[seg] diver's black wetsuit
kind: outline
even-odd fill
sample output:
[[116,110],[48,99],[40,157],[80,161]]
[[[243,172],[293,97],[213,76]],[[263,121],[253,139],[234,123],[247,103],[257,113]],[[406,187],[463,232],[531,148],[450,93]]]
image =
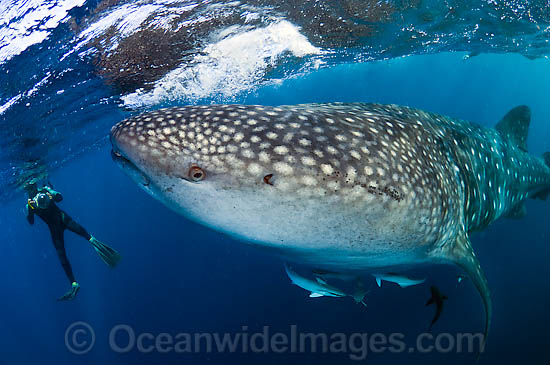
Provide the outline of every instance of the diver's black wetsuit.
[[[91,236],[83,227],[76,222],[65,212],[58,207],[55,203],[60,202],[63,198],[61,194],[56,192],[46,209],[42,209],[28,205],[28,210],[27,219],[30,224],[34,224],[34,214],[38,215],[48,226],[50,231],[53,243],[58,255],[59,259],[68,279],[72,283],[76,281],[69,261],[66,254],[64,242],[64,231],[67,229],[83,237],[87,240],[90,240]],[[46,192],[43,190],[39,190],[39,192]]]

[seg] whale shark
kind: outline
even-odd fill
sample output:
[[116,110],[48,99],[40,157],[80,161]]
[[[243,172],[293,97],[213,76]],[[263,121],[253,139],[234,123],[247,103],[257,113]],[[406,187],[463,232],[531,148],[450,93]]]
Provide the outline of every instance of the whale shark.
[[470,242],[470,233],[483,229],[500,217],[519,218],[525,214],[524,201],[529,198],[546,199],[550,191],[550,153],[540,157],[527,154],[527,137],[531,110],[526,106],[518,106],[507,113],[493,128],[404,106],[360,103],[327,103],[277,106],[245,105],[211,105],[172,107],[143,113],[120,122],[113,127],[110,134],[113,158],[143,189],[172,209],[192,220],[245,242],[268,249],[288,261],[336,272],[393,272],[419,265],[452,263],[464,270],[480,293],[485,310],[485,340],[491,323],[492,305],[488,283]]

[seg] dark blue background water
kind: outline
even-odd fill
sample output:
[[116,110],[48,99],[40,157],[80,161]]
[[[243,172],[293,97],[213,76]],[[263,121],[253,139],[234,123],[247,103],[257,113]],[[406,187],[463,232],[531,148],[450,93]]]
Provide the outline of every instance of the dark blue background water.
[[[419,270],[416,275],[429,277],[426,284],[406,289],[384,284],[382,288],[373,287],[367,298],[368,308],[355,304],[352,299],[308,298],[306,292],[290,284],[278,259],[183,219],[141,191],[110,161],[110,148],[106,138],[99,148],[82,155],[51,175],[50,180],[66,199],[59,205],[97,237],[119,250],[124,256],[120,266],[111,271],[100,261],[87,242],[70,232],[66,232],[66,248],[82,290],[74,302],[59,303],[54,300],[68,289],[68,283],[59,264],[45,225],[38,220],[31,228],[24,218],[24,196],[4,203],[0,212],[3,291],[0,321],[0,364],[54,363],[59,364],[89,363],[146,364],[171,363],[317,363],[352,362],[346,354],[213,354],[138,353],[117,354],[109,348],[109,333],[116,324],[127,324],[138,333],[220,332],[241,333],[246,325],[249,333],[261,331],[263,326],[270,326],[270,332],[289,333],[291,324],[303,332],[384,333],[400,332],[407,335],[407,345],[414,345],[416,335],[426,330],[434,311],[434,307],[423,307],[429,296],[429,285],[436,284],[450,298],[432,333],[478,332],[482,329],[483,313],[480,299],[470,282],[456,283],[457,268],[449,267],[432,267]],[[550,77],[547,60],[532,61],[516,56],[480,56],[464,62],[459,53],[398,59],[374,64],[340,66],[288,81],[277,87],[268,87],[240,99],[244,103],[279,104],[332,101],[370,101],[405,104],[493,126],[510,107],[527,103],[533,111],[529,147],[537,155],[548,149]],[[550,340],[547,325],[550,321],[548,285],[550,250],[548,246],[550,208],[547,203],[531,201],[527,203],[528,215],[523,221],[501,220],[484,232],[473,237],[473,242],[492,289],[494,316],[487,350],[480,363],[515,363],[529,359],[531,363],[549,363],[547,345]],[[450,353],[446,354],[368,354],[369,363],[473,363],[474,355]],[[85,321],[95,329],[95,347],[85,355],[75,355],[67,350],[64,337],[67,327],[76,321]],[[374,285],[370,277],[367,286]]]

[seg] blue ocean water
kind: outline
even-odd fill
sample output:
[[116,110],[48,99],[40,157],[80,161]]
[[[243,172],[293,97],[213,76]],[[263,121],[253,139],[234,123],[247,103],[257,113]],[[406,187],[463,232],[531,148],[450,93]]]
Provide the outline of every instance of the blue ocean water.
[[[219,96],[205,96],[194,101],[174,98],[134,109],[112,99],[96,103],[108,88],[94,71],[83,66],[78,72],[89,73],[88,82],[75,94],[56,93],[57,86],[32,98],[52,97],[54,119],[48,119],[47,103],[39,105],[45,119],[59,125],[40,124],[40,118],[21,120],[25,104],[14,106],[22,111],[3,113],[2,126],[18,134],[14,139],[21,142],[28,130],[40,129],[38,140],[29,142],[29,156],[43,153],[50,181],[65,199],[58,205],[101,240],[119,250],[124,259],[116,269],[107,268],[83,239],[67,231],[65,238],[68,255],[82,289],[74,302],[55,302],[69,287],[44,224],[38,220],[31,228],[25,219],[25,197],[7,176],[2,182],[5,201],[0,211],[3,290],[0,343],[0,364],[89,364],[157,364],[202,363],[225,364],[336,363],[407,364],[474,363],[476,354],[439,351],[411,352],[418,335],[426,332],[435,308],[425,307],[430,285],[437,285],[449,298],[432,335],[481,332],[484,318],[481,301],[471,282],[456,283],[459,270],[449,265],[416,269],[410,275],[428,278],[425,284],[404,289],[386,283],[379,289],[372,278],[365,278],[369,291],[366,308],[349,298],[308,298],[308,293],[289,282],[280,259],[187,220],[173,212],[143,192],[110,160],[109,127],[132,113],[165,105],[220,102]],[[491,127],[512,107],[525,103],[532,111],[528,150],[537,156],[548,150],[550,77],[548,58],[529,59],[517,54],[483,54],[469,58],[465,52],[447,52],[364,62],[342,62],[280,78],[280,82],[263,84],[234,94],[220,101],[271,105],[337,101],[395,103],[473,121]],[[494,305],[493,322],[486,351],[478,362],[483,364],[548,363],[550,356],[547,351],[550,295],[547,290],[550,252],[547,243],[550,236],[548,201],[527,201],[527,216],[520,220],[501,219],[486,230],[471,237],[490,284]],[[265,325],[272,337],[277,331],[289,337],[294,329],[301,333],[343,334],[348,338],[360,334],[346,351],[269,351],[238,347],[236,351],[208,351],[206,346],[181,353],[162,342],[183,333],[225,334],[249,336],[263,332]],[[388,336],[402,333],[407,351],[364,351],[363,334]],[[21,145],[6,138],[2,160],[10,159]],[[145,350],[132,345],[132,334],[143,339]],[[79,112],[81,103],[86,108],[86,97],[95,100],[92,108]],[[29,68],[18,70],[13,61],[9,72],[34,73]],[[19,163],[8,165],[18,173],[25,172]],[[69,119],[93,121],[74,126]],[[55,141],[34,150],[43,140]],[[71,134],[69,144],[62,135]],[[61,135],[60,139],[50,138],[53,133]],[[73,101],[79,107],[67,108]]]
[[[109,332],[118,324],[131,326],[136,333],[168,334],[205,332],[238,333],[246,326],[251,334],[269,326],[271,332],[289,333],[292,324],[305,332],[347,333],[403,333],[411,338],[425,331],[434,310],[423,306],[429,292],[426,285],[402,289],[388,285],[373,289],[367,298],[367,308],[348,300],[328,298],[309,299],[304,291],[290,284],[278,259],[180,217],[141,191],[110,160],[110,145],[105,138],[97,148],[84,153],[50,175],[50,180],[66,199],[59,205],[99,238],[118,249],[124,257],[120,267],[110,270],[98,259],[88,243],[72,233],[66,233],[66,247],[82,289],[75,302],[59,303],[53,300],[67,289],[67,282],[59,265],[46,226],[39,221],[31,228],[24,218],[24,195],[6,202],[1,212],[3,276],[2,364],[45,363],[214,363],[314,363],[353,362],[347,354],[204,353],[180,354],[173,352],[143,354],[136,350],[121,354],[112,351],[109,344]],[[270,104],[333,101],[376,101],[411,105],[492,125],[512,106],[525,102],[533,108],[533,117],[529,145],[534,154],[546,149],[550,112],[546,106],[550,77],[546,61],[530,61],[518,56],[484,56],[464,62],[459,53],[404,58],[372,64],[344,65],[285,81],[281,85],[262,88],[243,99],[244,103]],[[495,304],[494,321],[487,350],[480,363],[515,363],[527,357],[540,364],[548,360],[546,325],[550,320],[546,307],[550,301],[546,288],[548,275],[548,204],[532,201],[527,203],[528,215],[524,220],[501,220],[482,233],[474,236],[473,241],[490,283]],[[456,283],[457,270],[451,267],[429,267],[418,272],[436,285],[450,298],[433,332],[475,332],[481,329],[483,312],[476,292],[470,282]],[[472,354],[414,354],[368,353],[367,360],[372,363],[463,363],[472,361]],[[75,355],[66,349],[65,332],[71,323],[83,321],[93,327],[96,337],[94,348],[86,355]],[[121,331],[118,340],[122,348],[129,341]]]

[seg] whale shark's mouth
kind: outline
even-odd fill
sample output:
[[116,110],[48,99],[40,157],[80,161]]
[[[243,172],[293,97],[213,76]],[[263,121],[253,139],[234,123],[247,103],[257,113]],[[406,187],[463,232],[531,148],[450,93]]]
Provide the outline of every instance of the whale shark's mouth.
[[150,181],[149,177],[142,172],[132,161],[128,159],[118,150],[113,146],[113,148],[111,151],[111,156],[114,162],[137,182],[146,187],[150,186]]

